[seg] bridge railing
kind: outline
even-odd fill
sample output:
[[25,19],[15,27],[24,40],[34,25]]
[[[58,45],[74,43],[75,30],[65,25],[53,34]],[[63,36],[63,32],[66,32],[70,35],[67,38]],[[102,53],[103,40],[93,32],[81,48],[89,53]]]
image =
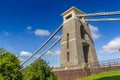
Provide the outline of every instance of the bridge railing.
[[120,66],[120,59],[113,59],[111,60],[107,60],[96,62],[90,63],[88,64],[90,68],[91,67],[105,67],[116,66]]

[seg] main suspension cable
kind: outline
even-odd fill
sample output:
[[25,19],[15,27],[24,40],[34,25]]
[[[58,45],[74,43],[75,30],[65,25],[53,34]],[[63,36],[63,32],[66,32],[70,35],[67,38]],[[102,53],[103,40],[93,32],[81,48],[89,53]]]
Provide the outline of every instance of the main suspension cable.
[[103,16],[116,15],[120,15],[120,11],[117,11],[113,12],[105,12],[95,13],[83,14],[77,14],[78,17],[83,17],[96,16]]
[[20,64],[23,65],[28,61],[36,54],[49,42],[54,36],[56,33],[57,35],[57,32],[62,28],[62,24],[61,26],[59,26],[53,34],[41,45],[38,49],[34,51],[32,55],[25,60],[25,61]]
[[[44,51],[41,55],[36,58],[37,59],[33,61],[39,60],[43,55],[44,55],[52,48],[60,41],[62,37],[59,37],[53,44]],[[24,69],[26,66],[24,66],[24,67],[20,69],[20,71]],[[27,66],[31,64],[32,62],[31,63],[27,65]]]

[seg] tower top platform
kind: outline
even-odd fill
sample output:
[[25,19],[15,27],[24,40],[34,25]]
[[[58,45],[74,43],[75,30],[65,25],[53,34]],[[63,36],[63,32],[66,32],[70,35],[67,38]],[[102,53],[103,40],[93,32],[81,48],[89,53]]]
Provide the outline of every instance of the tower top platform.
[[73,6],[61,14],[61,16],[65,16],[66,15],[70,12],[73,11],[78,14],[84,14],[84,12]]
[[74,6],[72,7],[60,15],[63,16],[63,23],[64,23],[74,18],[76,18],[76,14],[83,14],[85,13],[75,7]]

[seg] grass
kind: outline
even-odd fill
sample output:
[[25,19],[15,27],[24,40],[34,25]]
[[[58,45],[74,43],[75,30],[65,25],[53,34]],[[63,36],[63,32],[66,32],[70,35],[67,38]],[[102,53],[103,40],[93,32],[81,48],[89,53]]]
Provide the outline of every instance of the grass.
[[106,72],[100,73],[96,75],[88,76],[90,77],[78,79],[79,80],[120,80],[120,71],[109,71],[111,72]]

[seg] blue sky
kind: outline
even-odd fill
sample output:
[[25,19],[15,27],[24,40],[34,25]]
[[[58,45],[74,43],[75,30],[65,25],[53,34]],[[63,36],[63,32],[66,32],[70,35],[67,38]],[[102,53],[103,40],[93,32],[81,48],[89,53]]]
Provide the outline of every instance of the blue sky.
[[[52,33],[56,30],[59,25],[61,25],[63,20],[61,16],[59,15],[71,7],[74,6],[83,11],[86,13],[104,12],[115,11],[120,11],[120,0],[0,0],[0,47],[4,47],[5,48],[9,51],[19,56],[21,52],[28,54],[32,53],[35,50],[49,37],[51,33]],[[117,51],[118,48],[119,50],[120,44],[120,24],[119,20],[118,22],[92,22],[88,23],[92,26],[92,31],[95,36],[98,38],[94,39],[97,52],[97,53],[99,60],[103,60],[114,59],[120,58],[120,52]],[[120,17],[120,16],[111,16],[114,17]],[[24,56],[26,55],[21,55]]]

